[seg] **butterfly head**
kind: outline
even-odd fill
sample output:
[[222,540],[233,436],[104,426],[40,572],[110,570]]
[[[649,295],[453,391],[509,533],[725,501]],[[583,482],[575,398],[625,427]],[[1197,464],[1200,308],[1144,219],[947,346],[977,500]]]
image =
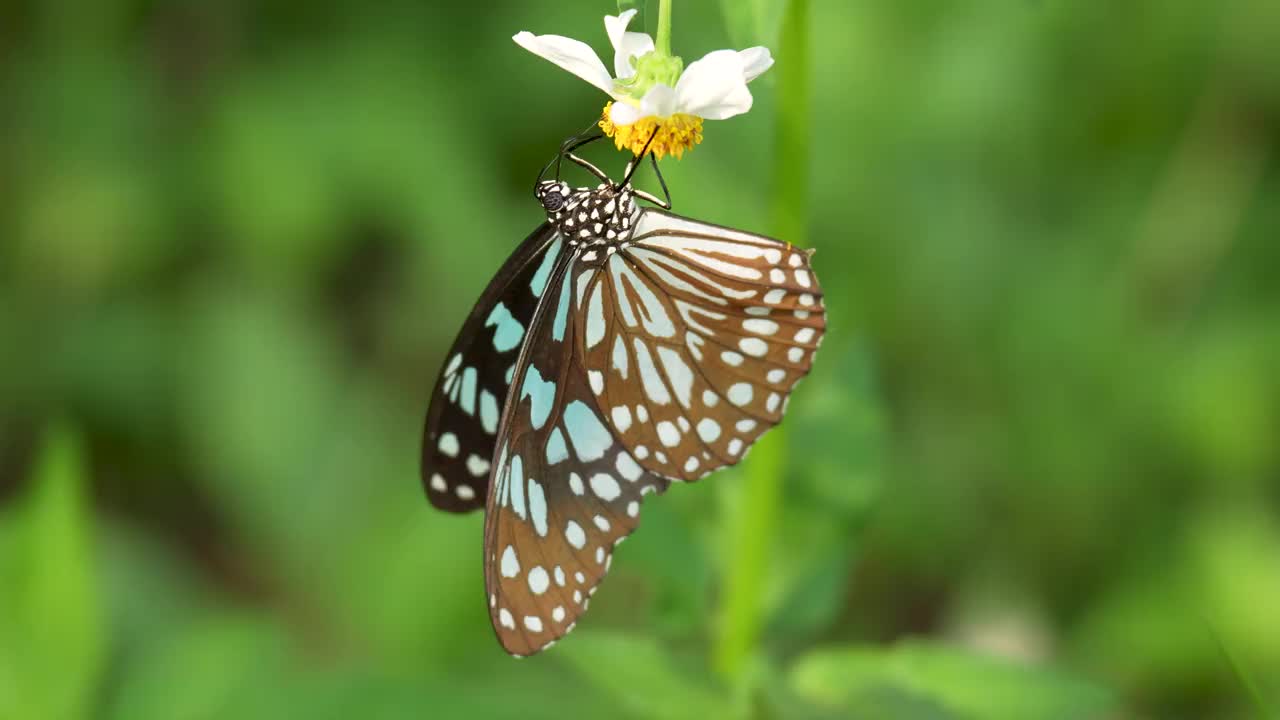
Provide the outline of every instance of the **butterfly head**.
[[535,195],[550,217],[553,217],[564,209],[569,202],[572,192],[568,184],[559,180],[542,180],[536,185]]

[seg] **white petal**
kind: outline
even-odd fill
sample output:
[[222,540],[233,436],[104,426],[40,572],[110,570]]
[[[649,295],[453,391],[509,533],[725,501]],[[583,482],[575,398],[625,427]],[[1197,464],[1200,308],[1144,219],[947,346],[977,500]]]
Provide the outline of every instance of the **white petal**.
[[615,101],[610,108],[610,120],[616,125],[622,126],[629,125],[641,119],[646,116],[641,109],[624,101]]
[[613,84],[612,79],[603,63],[593,50],[583,42],[557,35],[548,35],[534,36],[531,32],[523,31],[513,36],[513,40],[522,47],[570,72],[605,92],[612,94]]
[[616,46],[614,63],[616,78],[625,79],[635,76],[636,70],[632,63],[632,58],[638,58],[649,53],[654,50],[654,42],[649,35],[642,33],[635,33],[627,32],[623,37],[620,46]]
[[615,53],[614,60],[615,76],[620,79],[630,78],[636,73],[631,63],[631,59],[651,52],[654,48],[654,43],[651,37],[644,33],[625,32],[627,27],[638,11],[632,8],[618,16],[605,16],[604,21],[606,30]]
[[744,78],[746,82],[750,82],[770,68],[774,63],[769,50],[763,46],[758,46],[739,51],[739,55],[744,65]]
[[605,28],[611,42],[615,49],[617,48],[619,39],[629,25],[630,22],[639,11],[634,8],[623,12],[617,16],[612,16],[606,15],[604,18]]
[[681,76],[675,88],[676,111],[710,119],[724,119],[746,112],[751,108],[753,99],[747,87],[743,58],[734,50],[717,50],[690,64]]
[[679,111],[677,107],[677,93],[672,87],[659,83],[649,89],[641,101],[641,117],[655,116],[660,117],[668,117]]

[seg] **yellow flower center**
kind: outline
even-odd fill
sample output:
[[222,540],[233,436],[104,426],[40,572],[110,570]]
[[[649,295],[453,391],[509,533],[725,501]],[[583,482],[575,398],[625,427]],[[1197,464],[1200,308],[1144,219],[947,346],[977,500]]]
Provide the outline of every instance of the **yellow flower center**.
[[604,108],[602,119],[599,125],[606,135],[612,138],[619,150],[627,149],[638,157],[649,142],[649,149],[658,160],[669,154],[680,160],[683,153],[702,141],[702,118],[688,114],[678,113],[666,118],[645,117],[629,125],[615,125],[610,118],[611,101]]

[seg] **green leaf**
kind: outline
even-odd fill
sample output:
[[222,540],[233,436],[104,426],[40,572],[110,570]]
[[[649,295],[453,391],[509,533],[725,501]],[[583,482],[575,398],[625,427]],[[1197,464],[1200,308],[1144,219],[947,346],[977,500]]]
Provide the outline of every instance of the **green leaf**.
[[81,446],[78,435],[68,427],[55,425],[47,431],[27,495],[0,524],[0,639],[0,718],[38,717],[59,720],[85,717],[103,666],[105,636],[93,559],[91,518],[86,495]]
[[728,717],[731,712],[728,700],[716,694],[710,685],[695,681],[696,673],[683,667],[653,639],[609,633],[578,632],[557,649],[557,655],[566,660],[596,686],[614,696],[621,708],[638,717],[672,720],[717,718]]
[[736,47],[743,47],[759,45],[776,48],[787,0],[720,0],[721,7],[728,34]]
[[154,639],[141,658],[128,666],[109,717],[142,720],[193,720],[228,716],[225,711],[240,698],[270,681],[278,692],[283,684],[288,657],[287,640],[279,629],[267,621],[233,614],[213,614],[176,630],[169,636]]
[[1050,669],[1026,666],[957,649],[920,642],[906,642],[889,649],[853,648],[816,652],[800,659],[789,674],[794,692],[814,703],[865,713],[890,703],[896,707],[916,707],[919,711],[904,712],[896,717],[956,717],[989,720],[1034,720],[1038,718],[1098,717],[1115,708],[1108,692],[1087,682]]

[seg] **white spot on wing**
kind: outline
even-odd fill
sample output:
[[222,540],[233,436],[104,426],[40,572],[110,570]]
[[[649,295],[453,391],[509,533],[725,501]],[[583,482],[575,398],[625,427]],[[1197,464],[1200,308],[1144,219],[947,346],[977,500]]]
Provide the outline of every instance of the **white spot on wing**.
[[555,240],[546,252],[540,265],[530,283],[530,290],[535,296],[540,297],[546,286],[551,269],[563,243],[559,240]]
[[536,595],[540,595],[546,592],[549,586],[550,582],[549,576],[545,569],[540,566],[536,566],[528,572],[528,584],[532,592]]
[[546,536],[548,528],[547,523],[547,508],[544,491],[542,485],[531,478],[528,482],[528,501],[530,518],[538,535],[542,537]]
[[545,423],[551,411],[555,396],[556,383],[552,381],[544,381],[536,367],[531,364],[527,366],[522,388],[521,399],[527,397],[531,399],[530,410],[530,421],[533,429],[540,429]]
[[525,477],[523,473],[523,460],[518,454],[512,457],[509,470],[508,486],[510,490],[510,505],[514,513],[522,519],[526,519],[526,510],[524,496]]
[[480,418],[483,429],[490,435],[496,432],[499,419],[499,413],[497,403],[495,396],[486,390],[480,391]]
[[566,540],[573,547],[580,550],[585,547],[586,541],[585,533],[579,524],[573,520],[569,520],[566,524],[565,533]]
[[690,407],[693,379],[693,372],[677,352],[665,346],[658,346],[657,353],[679,402],[685,408]]
[[615,336],[615,340],[612,352],[612,360],[613,366],[625,380],[628,376],[628,357],[622,335],[619,334]]
[[548,465],[553,465],[563,461],[569,457],[567,447],[561,430],[558,427],[553,429],[547,442],[546,449],[546,457]]
[[462,411],[468,415],[476,415],[476,368],[468,368],[462,371],[462,394],[458,399],[458,406],[462,407]]
[[778,323],[770,320],[758,318],[752,318],[743,321],[743,328],[750,332],[761,335],[773,335],[778,331],[779,327]]
[[513,545],[507,545],[501,557],[500,566],[500,570],[503,577],[512,578],[516,577],[519,573],[520,567]]
[[753,395],[753,388],[749,383],[739,382],[731,386],[728,391],[727,396],[732,403],[738,406],[744,406],[751,402]]
[[462,361],[462,355],[459,353],[453,356],[446,367],[444,373],[446,377],[452,376],[456,372]]
[[493,342],[494,348],[500,352],[505,352],[517,347],[523,338],[525,329],[523,325],[512,316],[506,305],[498,301],[486,319],[484,327],[496,327]]
[[570,285],[567,281],[562,283],[560,296],[557,303],[554,319],[553,330],[553,339],[557,341],[563,341],[567,322],[570,299]]
[[621,490],[617,482],[611,475],[604,473],[596,473],[589,480],[592,491],[600,498],[607,501],[611,501],[617,498],[620,494]]
[[652,402],[659,405],[665,405],[669,403],[671,398],[655,367],[647,345],[637,336],[633,341],[637,359],[637,365],[645,392]]
[[621,476],[632,483],[641,477],[643,470],[632,458],[627,452],[620,452],[616,459],[615,466]]
[[585,463],[600,459],[613,444],[612,435],[595,413],[583,401],[575,400],[566,407],[563,413],[563,421],[571,442],[579,459]]
[[468,470],[473,476],[482,477],[486,475],[490,469],[490,465],[489,461],[475,454],[471,454],[468,458],[466,464]]
[[660,441],[667,447],[674,447],[680,444],[680,434],[675,425],[665,420],[658,423],[656,427]]
[[459,450],[459,444],[457,436],[455,434],[447,432],[441,435],[438,444],[439,451],[445,455],[451,457],[457,457]]
[[625,433],[630,427],[632,423],[632,418],[630,410],[626,405],[612,407],[611,414],[614,427],[621,433]]
[[700,438],[705,442],[709,443],[713,442],[719,438],[721,433],[721,428],[718,422],[710,418],[704,418],[697,423],[697,431]]
[[588,307],[586,326],[586,343],[588,348],[594,347],[604,338],[606,327],[604,313],[604,304],[602,300],[602,290],[603,282],[597,282],[592,292]]

